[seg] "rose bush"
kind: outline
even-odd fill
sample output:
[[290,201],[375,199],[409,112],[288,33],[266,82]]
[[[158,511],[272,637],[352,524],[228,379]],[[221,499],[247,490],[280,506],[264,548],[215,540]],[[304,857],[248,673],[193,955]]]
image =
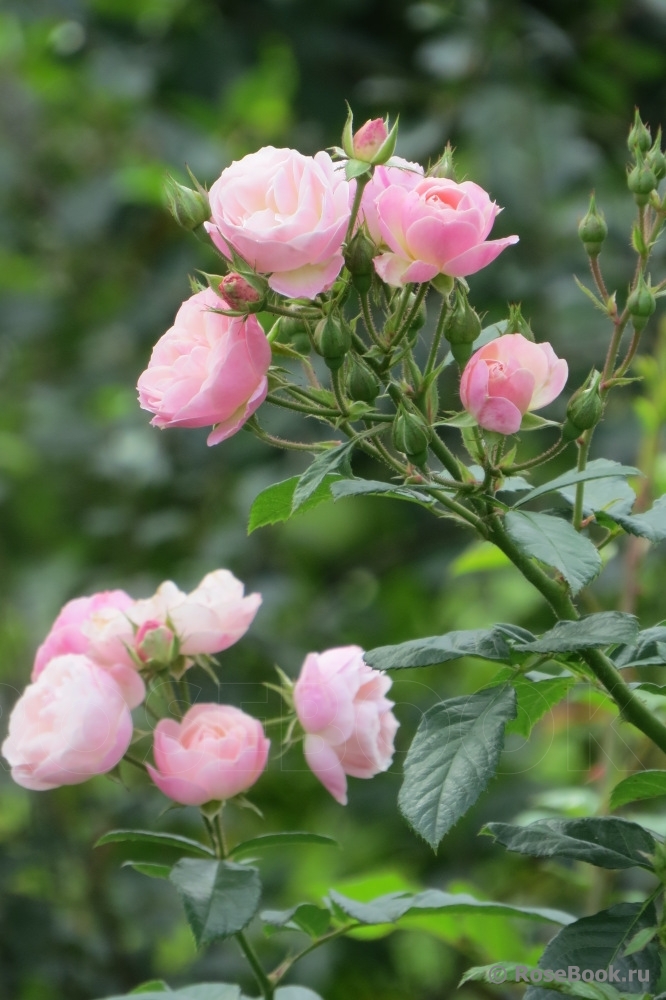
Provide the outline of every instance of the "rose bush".
[[519,241],[515,235],[492,241],[486,240],[500,209],[479,185],[467,180],[459,184],[452,180],[432,177],[423,179],[412,189],[393,183],[376,199],[379,232],[390,250],[374,259],[374,265],[379,277],[390,285],[401,286],[411,282],[428,282],[440,274],[461,277],[472,274],[489,264],[508,246]]
[[460,393],[462,404],[475,418],[481,427],[507,435],[519,431],[523,414],[541,408],[556,398],[564,387],[568,374],[567,361],[557,358],[549,343],[533,343],[520,334],[509,334],[493,340],[474,353],[465,367],[461,380]]
[[23,787],[39,791],[83,782],[94,776],[108,772],[121,760],[129,745],[133,732],[132,718],[121,689],[110,674],[85,656],[71,653],[52,658],[41,671],[35,682],[28,686],[14,707],[10,717],[8,735],[2,746],[2,754],[10,765],[13,779]]
[[226,316],[214,311],[225,308],[226,303],[209,288],[194,294],[181,305],[173,325],[155,345],[148,366],[137,381],[140,406],[154,414],[151,424],[161,428],[214,426],[206,442],[214,445],[234,434],[249,418],[265,399],[268,388],[266,374],[271,362],[271,348],[256,317],[239,318]]
[[367,666],[363,660],[363,650],[356,645],[331,649],[320,654],[312,653],[306,657],[293,691],[295,709],[300,723],[305,732],[304,751],[308,765],[332,796],[343,805],[347,803],[347,775],[360,778],[369,778],[389,768],[394,750],[393,741],[399,724],[392,712],[393,702],[384,697],[391,686],[391,679],[384,673]]
[[277,149],[269,145],[230,164],[210,189],[211,221],[204,226],[223,256],[230,257],[229,245],[257,271],[269,275],[268,285],[282,295],[312,297],[330,288],[344,264],[341,249],[350,217],[351,189],[342,172],[336,170],[330,156],[322,151],[311,157],[290,149]]
[[224,801],[246,790],[256,782],[266,766],[270,741],[266,738],[261,723],[234,706],[214,704],[199,704],[191,708],[179,723],[172,719],[163,719],[157,724],[154,734],[154,767],[148,764],[147,769],[153,781],[166,796],[183,805],[200,805],[213,800]]

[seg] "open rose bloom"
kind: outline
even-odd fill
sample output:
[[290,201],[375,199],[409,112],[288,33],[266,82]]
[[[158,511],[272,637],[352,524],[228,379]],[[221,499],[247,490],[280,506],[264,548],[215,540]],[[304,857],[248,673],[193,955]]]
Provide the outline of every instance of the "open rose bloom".
[[270,742],[265,736],[261,723],[236,707],[214,704],[200,704],[191,708],[179,723],[172,719],[163,719],[157,724],[154,734],[154,752],[155,766],[148,765],[148,771],[153,781],[166,796],[184,805],[200,805],[213,800],[224,801],[246,790],[256,782],[266,766]]
[[508,246],[519,241],[515,235],[496,240],[487,239],[500,209],[480,186],[468,180],[459,184],[450,179],[423,178],[413,187],[392,183],[376,199],[379,232],[389,251],[374,259],[374,266],[380,278],[390,285],[401,286],[411,282],[428,282],[440,274],[458,278],[473,274],[489,264]]
[[214,243],[223,255],[230,257],[229,245],[258,272],[269,275],[268,284],[275,291],[287,296],[314,298],[317,294],[330,288],[343,266],[342,245],[350,217],[352,192],[343,172],[336,170],[330,156],[322,151],[311,157],[290,149],[277,149],[270,145],[231,163],[210,189],[211,222],[204,224]]
[[510,334],[491,341],[473,354],[466,366],[461,379],[460,392],[462,404],[475,418],[481,427],[507,435],[518,432],[524,413],[544,407],[558,396],[564,387],[568,376],[568,367],[565,360],[557,358],[549,343],[534,343],[519,334]]
[[197,293],[184,302],[177,313],[173,327],[164,334],[154,348],[148,366],[137,382],[140,406],[154,414],[151,424],[161,428],[214,426],[207,440],[209,445],[214,445],[234,434],[252,415],[265,399],[268,389],[267,372],[271,362],[271,349],[261,326],[254,315],[246,318],[230,317],[214,311],[225,308],[225,302],[209,288]]
[[399,724],[392,712],[393,702],[385,698],[392,681],[387,675],[366,665],[361,647],[350,646],[331,649],[320,654],[312,653],[307,656],[293,692],[297,716],[305,732],[304,752],[308,765],[332,796],[343,805],[347,802],[347,775],[359,778],[369,778],[389,768],[394,752],[393,741]]

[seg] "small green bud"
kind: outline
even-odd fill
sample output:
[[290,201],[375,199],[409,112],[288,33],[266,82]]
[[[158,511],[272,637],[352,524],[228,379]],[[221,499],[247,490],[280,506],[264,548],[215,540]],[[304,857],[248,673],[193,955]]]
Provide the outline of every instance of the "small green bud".
[[504,330],[504,335],[513,334],[519,334],[534,343],[535,339],[534,334],[528,320],[523,317],[521,307],[518,303],[509,304],[509,315],[506,326]]
[[658,182],[666,176],[666,158],[661,149],[662,130],[659,127],[655,141],[651,148],[646,155],[646,162],[654,174]]
[[203,190],[194,190],[180,184],[171,176],[167,175],[164,188],[164,194],[168,210],[179,225],[186,230],[195,230],[210,218],[210,208],[208,198]]
[[603,214],[597,210],[594,193],[592,194],[588,211],[579,224],[578,229],[578,234],[589,257],[596,258],[600,253],[603,243],[607,236],[608,230]]
[[441,156],[426,172],[426,177],[434,177],[455,180],[457,180],[455,164],[454,163],[454,149],[448,141],[447,144]]
[[626,305],[632,319],[632,323],[635,331],[639,332],[643,330],[647,323],[649,318],[654,312],[656,308],[656,300],[650,284],[645,282],[641,274],[638,284],[628,297]]
[[472,345],[481,333],[481,322],[477,312],[470,306],[466,293],[457,287],[453,306],[446,318],[443,331],[452,348],[459,345]]
[[311,345],[305,324],[302,320],[296,317],[281,316],[278,321],[279,325],[278,341],[285,343],[289,343],[296,351],[302,354],[309,354]]
[[325,360],[328,367],[334,371],[342,365],[345,355],[351,347],[351,331],[348,325],[335,316],[329,315],[320,321],[316,326],[314,336],[315,349]]
[[580,436],[582,432],[596,426],[602,418],[604,406],[600,393],[601,373],[593,369],[583,386],[576,390],[570,398],[567,408],[567,417],[563,429],[563,436],[565,440],[572,440]]
[[642,157],[637,157],[637,163],[628,174],[627,179],[627,183],[629,190],[634,194],[634,199],[639,206],[647,204],[650,194],[657,186],[657,178],[652,170]]
[[374,372],[360,359],[352,358],[346,384],[349,397],[354,401],[360,401],[370,403],[374,402],[380,390],[380,383]]
[[421,415],[413,412],[409,412],[401,406],[394,420],[392,427],[392,433],[393,443],[396,449],[404,454],[414,465],[423,466],[427,460],[427,453],[431,435],[431,429],[424,421]]
[[370,289],[374,272],[372,260],[379,252],[375,245],[360,228],[350,242],[344,252],[345,263],[352,277],[352,283],[360,295],[365,295]]
[[629,133],[627,143],[630,152],[634,153],[638,152],[643,153],[647,152],[650,148],[652,141],[650,132],[641,119],[638,109],[636,108],[634,122]]

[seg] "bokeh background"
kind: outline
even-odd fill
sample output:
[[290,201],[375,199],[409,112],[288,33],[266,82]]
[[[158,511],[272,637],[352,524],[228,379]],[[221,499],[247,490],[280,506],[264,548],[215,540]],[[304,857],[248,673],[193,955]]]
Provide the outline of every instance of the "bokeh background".
[[[199,697],[224,699],[269,716],[278,708],[260,686],[276,663],[295,676],[307,651],[354,642],[366,647],[505,619],[534,628],[549,625],[548,614],[527,585],[464,536],[409,505],[374,498],[326,505],[282,525],[245,535],[249,506],[259,490],[304,468],[303,458],[275,453],[244,431],[215,449],[206,448],[204,431],[156,431],[137,405],[134,386],[158,337],[169,327],[194,269],[214,270],[212,251],[178,229],[162,206],[164,172],[186,180],[185,165],[209,185],[230,161],[269,143],[313,153],[338,142],[348,99],[359,123],[372,116],[400,113],[399,153],[426,162],[452,141],[461,174],[483,184],[503,207],[496,234],[520,233],[520,244],[470,281],[475,306],[493,323],[506,315],[506,302],[521,302],[539,339],[547,339],[570,361],[573,388],[604,350],[607,327],[573,283],[587,268],[575,230],[593,188],[609,222],[606,272],[622,293],[630,274],[629,231],[633,208],[625,189],[626,135],[635,104],[654,129],[664,121],[666,102],[666,0],[227,0],[5,0],[0,11],[0,210],[2,214],[0,391],[0,697],[4,719],[29,675],[34,651],[65,599],[118,586],[145,597],[166,577],[188,590],[213,567],[226,566],[265,599],[248,637],[223,656],[220,691],[193,674]],[[529,744],[510,741],[500,777],[434,856],[395,813],[402,756],[421,712],[439,697],[475,690],[493,674],[489,665],[462,661],[443,669],[404,672],[393,686],[402,725],[394,768],[372,782],[352,781],[349,808],[338,807],[306,772],[297,752],[274,764],[255,791],[265,822],[250,813],[233,814],[234,836],[290,827],[334,833],[343,850],[285,850],[264,865],[268,906],[316,899],[332,884],[364,898],[404,886],[464,888],[482,897],[561,906],[579,914],[641,888],[633,882],[510,856],[475,835],[484,821],[554,810],[575,814],[597,808],[608,707],[582,701],[548,715]],[[0,773],[0,995],[11,1000],[87,1000],[125,991],[154,976],[176,985],[197,980],[249,981],[232,942],[197,956],[172,887],[119,867],[127,853],[92,843],[111,827],[140,826],[198,833],[195,810],[168,811],[158,792],[128,776],[128,789],[106,779],[50,793],[29,795]],[[449,995],[469,964],[534,958],[548,931],[492,918],[429,917],[367,943],[347,938],[305,960],[294,976],[331,999],[433,1000]],[[630,396],[608,413],[595,453],[634,461],[642,423]],[[659,619],[659,555],[648,563],[641,607],[648,625]],[[622,560],[615,559],[591,600],[602,606],[621,586]],[[277,414],[275,426],[298,435],[300,426]],[[265,944],[277,962],[287,935]]]

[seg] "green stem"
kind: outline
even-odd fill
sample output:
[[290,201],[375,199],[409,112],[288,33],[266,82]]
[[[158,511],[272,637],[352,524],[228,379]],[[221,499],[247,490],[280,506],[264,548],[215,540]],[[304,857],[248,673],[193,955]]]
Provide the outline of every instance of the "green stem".
[[146,771],[146,764],[138,758],[127,752],[126,752],[122,759],[122,760],[127,762],[131,764],[145,773]]
[[443,298],[442,306],[433,338],[430,348],[428,357],[424,371],[424,376],[427,376],[435,368],[437,357],[446,319],[449,311],[449,307],[448,297]]
[[[585,482],[577,482],[576,489],[572,522],[575,529],[580,531],[582,522],[583,505]],[[581,472],[585,470],[591,442],[592,432],[593,428],[583,433],[579,440],[578,451],[577,471]]]
[[339,408],[340,412],[344,417],[348,417],[348,407],[345,398],[341,379],[342,377],[342,366],[331,370],[331,383],[334,395]]
[[276,393],[269,393],[266,398],[266,401],[275,405],[312,416],[319,417],[325,419],[332,417],[336,419],[339,415],[337,411],[331,408],[318,407],[296,402],[295,400],[286,400],[274,394]]
[[429,445],[430,448],[454,479],[462,482],[460,464],[453,454],[445,444],[434,429]]
[[601,271],[597,255],[597,257],[590,257],[590,267],[596,285],[605,303],[608,303],[609,295]]
[[523,472],[527,469],[536,469],[538,465],[543,465],[548,462],[557,455],[561,454],[570,442],[560,439],[547,450],[543,452],[535,458],[531,458],[526,462],[520,462],[516,465],[510,465],[501,470],[503,476],[510,476],[517,472]]
[[270,979],[276,986],[293,966],[293,965],[306,955],[310,953],[318,947],[347,933],[351,930],[361,926],[358,921],[352,921],[330,932],[315,940],[301,951],[286,959],[270,974]]
[[299,311],[293,310],[275,303],[266,303],[265,309],[268,313],[284,316],[301,320],[310,319],[319,319],[322,314],[312,311]]
[[242,931],[238,931],[235,935],[241,950],[249,963],[265,1000],[273,1000],[275,991],[275,986],[271,981],[265,972],[252,946]]
[[384,350],[385,346],[382,342],[381,338],[376,328],[372,315],[369,303],[369,297],[367,292],[359,294],[364,322],[368,333],[374,344]]
[[353,202],[348,227],[345,236],[344,242],[348,243],[352,234],[360,207],[364,189],[372,177],[369,173],[360,177],[356,178],[356,189]]
[[[400,308],[400,313],[397,319],[397,327],[395,336],[391,339],[391,346],[396,347],[404,338],[415,319],[429,289],[429,283],[426,282],[420,285],[416,295],[414,304],[404,320],[400,319],[408,300],[408,294],[403,297]],[[409,285],[404,291],[409,292]]]
[[262,428],[256,421],[252,420],[247,422],[245,426],[259,439],[266,443],[279,448],[287,450],[303,451],[312,453],[328,449],[339,442],[313,442],[307,443],[291,441],[269,433]]

